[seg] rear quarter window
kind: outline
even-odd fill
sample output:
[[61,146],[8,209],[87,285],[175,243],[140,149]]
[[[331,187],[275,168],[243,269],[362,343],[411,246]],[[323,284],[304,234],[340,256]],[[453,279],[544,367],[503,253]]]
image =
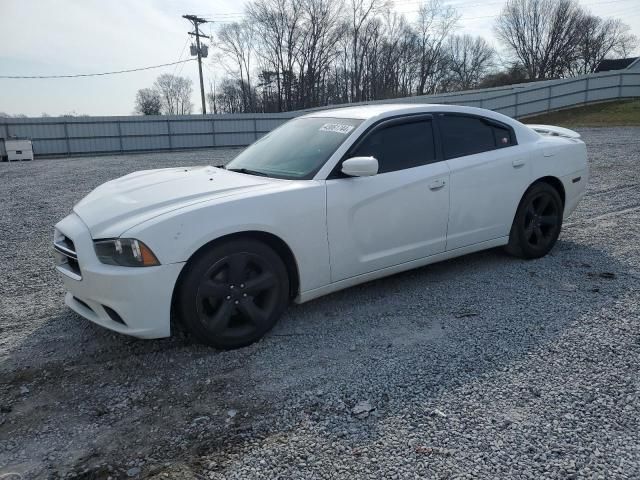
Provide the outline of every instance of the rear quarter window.
[[510,146],[514,144],[513,140],[513,136],[511,132],[508,128],[504,127],[496,126],[492,126],[496,148],[502,148]]

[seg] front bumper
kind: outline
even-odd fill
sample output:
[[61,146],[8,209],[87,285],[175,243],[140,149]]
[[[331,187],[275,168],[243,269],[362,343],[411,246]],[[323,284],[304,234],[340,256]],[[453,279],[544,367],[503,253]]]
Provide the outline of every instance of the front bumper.
[[56,237],[61,233],[71,240],[77,256],[78,269],[71,269],[65,263],[59,263],[55,268],[61,273],[67,293],[64,302],[77,313],[95,323],[114,331],[141,338],[160,338],[170,336],[170,314],[173,289],[184,263],[179,263],[147,267],[122,267],[102,264],[95,255],[93,240],[87,227],[76,214],[71,214],[56,225]]

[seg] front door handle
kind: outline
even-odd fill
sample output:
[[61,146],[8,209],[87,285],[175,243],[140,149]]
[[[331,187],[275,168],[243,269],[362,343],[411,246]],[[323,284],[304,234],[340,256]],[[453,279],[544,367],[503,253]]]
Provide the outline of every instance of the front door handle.
[[445,180],[441,179],[440,179],[433,181],[429,186],[430,190],[438,190],[444,187],[446,183]]
[[519,168],[525,165],[525,160],[521,159],[515,159],[517,160],[513,160],[512,165],[515,168]]

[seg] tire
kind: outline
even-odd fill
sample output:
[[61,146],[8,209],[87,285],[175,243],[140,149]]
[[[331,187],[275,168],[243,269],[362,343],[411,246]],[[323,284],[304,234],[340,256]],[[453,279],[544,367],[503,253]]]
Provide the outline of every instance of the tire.
[[560,234],[563,218],[563,204],[560,196],[556,189],[546,182],[539,182],[530,187],[521,200],[512,225],[509,237],[509,242],[505,249],[511,255],[526,259],[531,259],[543,257],[553,248]]
[[183,324],[191,335],[199,342],[224,350],[239,348],[252,344],[264,336],[275,324],[287,306],[289,298],[289,281],[286,268],[281,258],[266,244],[250,239],[239,239],[215,245],[190,260],[180,285],[177,310]]

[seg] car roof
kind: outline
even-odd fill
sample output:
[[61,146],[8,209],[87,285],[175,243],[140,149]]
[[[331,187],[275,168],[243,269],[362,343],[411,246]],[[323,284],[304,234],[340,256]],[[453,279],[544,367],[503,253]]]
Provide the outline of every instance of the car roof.
[[366,120],[375,117],[383,117],[406,113],[453,112],[481,115],[492,117],[496,115],[500,115],[488,110],[471,107],[435,104],[365,104],[363,105],[339,107],[325,110],[319,110],[308,113],[305,117],[349,118]]
[[365,104],[348,106],[310,112],[303,116],[303,118],[342,118],[359,119],[367,121],[375,121],[399,115],[423,113],[448,112],[473,115],[477,115],[496,120],[511,126],[516,132],[519,141],[527,139],[532,140],[539,138],[537,134],[523,125],[515,119],[494,111],[480,108],[464,106],[436,104],[424,104],[414,103],[410,104],[390,103],[377,103],[375,104]]

